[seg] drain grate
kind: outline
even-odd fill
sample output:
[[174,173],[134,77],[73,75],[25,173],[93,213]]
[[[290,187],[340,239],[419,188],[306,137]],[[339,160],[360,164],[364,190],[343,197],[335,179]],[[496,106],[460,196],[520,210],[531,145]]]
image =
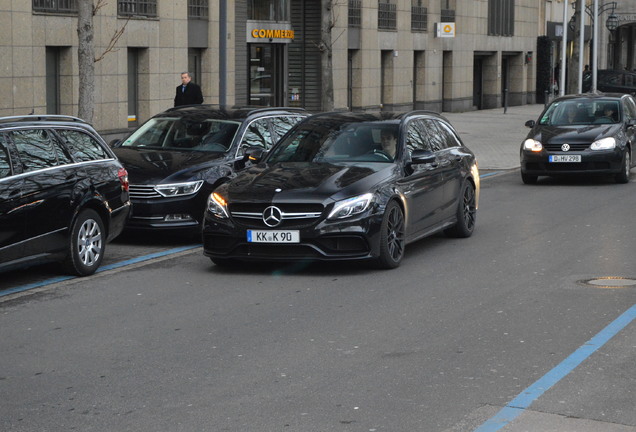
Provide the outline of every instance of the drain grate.
[[577,281],[582,285],[591,286],[598,288],[615,289],[619,288],[636,287],[636,279],[628,277],[609,276],[605,277],[601,277]]

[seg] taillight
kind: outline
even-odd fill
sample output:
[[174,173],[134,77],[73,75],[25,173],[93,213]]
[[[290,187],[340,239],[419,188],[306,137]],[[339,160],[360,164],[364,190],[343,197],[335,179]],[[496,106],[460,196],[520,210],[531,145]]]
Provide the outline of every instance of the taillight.
[[126,169],[122,168],[121,167],[118,171],[118,177],[121,184],[122,188],[125,192],[129,190],[129,186],[128,173]]

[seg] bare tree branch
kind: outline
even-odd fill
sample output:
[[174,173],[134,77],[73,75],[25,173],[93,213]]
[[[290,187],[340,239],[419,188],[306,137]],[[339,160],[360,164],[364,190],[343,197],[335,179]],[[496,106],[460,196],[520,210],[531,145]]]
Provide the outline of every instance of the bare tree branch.
[[[114,52],[119,51],[115,47],[118,41],[124,33],[127,25],[131,18],[129,16],[123,26],[115,31],[108,44],[104,52],[98,57],[94,59],[94,62],[97,62],[101,60],[110,52]],[[99,5],[101,2],[101,0],[98,3],[98,7],[102,7]]]

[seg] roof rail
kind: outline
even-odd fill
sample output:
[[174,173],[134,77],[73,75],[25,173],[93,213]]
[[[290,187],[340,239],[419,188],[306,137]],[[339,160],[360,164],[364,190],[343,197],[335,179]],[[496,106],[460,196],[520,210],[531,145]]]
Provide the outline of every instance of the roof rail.
[[0,117],[0,123],[18,122],[39,121],[44,121],[48,120],[51,121],[55,120],[60,121],[68,121],[86,123],[86,121],[77,117],[65,115],[56,115],[50,114],[34,115],[30,114],[28,115],[14,116]]

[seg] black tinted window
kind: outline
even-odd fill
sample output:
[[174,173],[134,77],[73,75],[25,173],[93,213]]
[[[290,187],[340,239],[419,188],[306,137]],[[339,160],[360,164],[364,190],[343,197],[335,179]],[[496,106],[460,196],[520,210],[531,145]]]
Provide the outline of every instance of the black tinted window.
[[83,132],[71,130],[62,130],[58,131],[63,138],[71,154],[76,161],[86,161],[104,159],[110,158],[110,156],[106,151],[94,138]]
[[242,146],[254,146],[268,148],[271,146],[272,139],[267,119],[259,119],[254,121],[249,125],[241,143]]
[[70,157],[57,141],[55,141],[54,137],[48,130],[42,129],[36,129],[34,130],[28,130],[12,131],[10,135],[17,149],[25,172],[37,170],[68,163],[72,163]]
[[456,147],[461,146],[461,143],[454,131],[450,127],[450,126],[443,122],[439,121],[436,124],[441,134],[444,138],[444,144],[446,148],[451,147]]
[[[4,144],[0,143],[0,178],[8,177],[11,173],[10,160]],[[0,141],[2,138],[0,135]]]
[[432,151],[439,151],[445,149],[447,146],[446,141],[447,137],[443,129],[439,127],[439,123],[435,120],[431,119],[422,119],[428,132],[430,137],[430,143]]
[[423,120],[415,120],[410,122],[407,131],[407,148],[411,153],[416,150],[421,150],[432,151],[427,130]]
[[271,117],[270,120],[275,133],[277,135],[277,139],[283,136],[288,130],[302,119],[302,117],[296,116],[281,116],[279,117]]

